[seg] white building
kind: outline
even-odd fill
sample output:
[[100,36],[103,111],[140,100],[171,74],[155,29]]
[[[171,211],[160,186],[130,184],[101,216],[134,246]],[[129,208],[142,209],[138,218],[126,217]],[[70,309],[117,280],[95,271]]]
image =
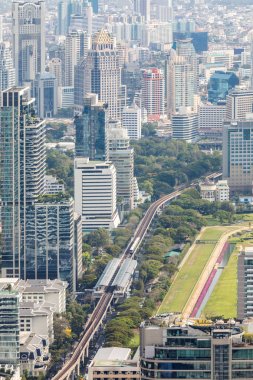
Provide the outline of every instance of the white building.
[[227,106],[226,119],[233,120],[241,120],[245,119],[246,115],[253,112],[253,91],[251,90],[244,90],[246,91],[241,90],[242,91],[238,90],[231,92],[227,97]]
[[89,158],[76,158],[74,164],[74,173],[75,211],[82,216],[82,225],[83,231],[91,231],[100,228],[112,229],[117,227],[120,222],[117,210],[116,172],[116,168],[112,163],[108,162],[89,161]]
[[221,180],[216,183],[208,181],[204,182],[205,183],[200,184],[200,190],[201,198],[205,200],[207,200],[211,202],[218,201],[222,202],[227,201],[229,201],[229,195],[230,195],[228,183],[226,180]]
[[226,50],[210,50],[206,52],[203,53],[204,62],[209,63],[219,63],[223,64],[228,68],[226,69],[231,69],[233,66],[234,54],[234,50],[232,49],[228,49]]
[[58,92],[58,108],[72,108],[74,105],[74,87],[68,86],[66,87],[59,87]]
[[53,304],[57,313],[64,313],[66,310],[66,293],[67,283],[63,281],[59,280],[20,280],[16,278],[0,278],[0,289],[5,288],[7,284],[11,284],[12,288],[20,293],[20,301],[23,302],[44,303],[48,303]]
[[114,164],[116,169],[117,187],[117,198],[118,204],[122,205],[122,211],[128,211],[134,208],[134,189],[133,185],[134,169],[134,150],[130,147],[128,133],[126,129],[116,122],[117,123],[110,123],[107,131],[106,144],[106,159]]
[[58,192],[63,192],[65,191],[65,187],[63,183],[60,183],[58,179],[55,177],[51,175],[46,175],[45,178],[45,194],[49,194],[54,195],[60,193]]
[[181,107],[178,112],[172,115],[172,129],[173,139],[179,139],[184,140],[188,142],[192,142],[197,139],[198,133],[198,114],[191,112],[191,109],[186,107]]
[[47,336],[51,344],[54,339],[53,314],[54,316],[55,309],[53,304],[42,304],[30,302],[21,302],[19,307],[20,319],[20,332],[36,333],[34,334],[38,335]]
[[51,59],[48,64],[49,72],[55,76],[57,84],[57,88],[62,86],[62,64],[63,64],[61,59],[56,57]]
[[122,115],[122,126],[127,129],[130,140],[139,140],[141,137],[142,114],[141,109],[135,104],[134,104],[130,107],[124,107]]
[[199,108],[199,130],[200,134],[205,136],[209,138],[218,138],[222,139],[222,133],[223,123],[226,118],[226,104],[213,104],[209,103],[207,104],[201,104]]
[[1,103],[1,99],[2,95],[1,92],[15,85],[15,70],[13,66],[13,61],[10,46],[6,43],[1,42],[0,45],[0,105]]
[[111,380],[116,378],[119,380],[135,380],[140,379],[140,372],[139,363],[137,355],[131,360],[131,351],[129,348],[115,347],[109,347],[107,348],[100,348],[91,363],[88,369],[88,380],[104,380],[106,373],[106,379]]

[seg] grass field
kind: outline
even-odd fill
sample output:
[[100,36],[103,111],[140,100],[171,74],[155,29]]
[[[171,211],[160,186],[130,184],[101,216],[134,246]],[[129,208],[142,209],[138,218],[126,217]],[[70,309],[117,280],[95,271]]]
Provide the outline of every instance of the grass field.
[[235,318],[237,315],[237,271],[238,251],[239,250],[235,249],[231,256],[227,265],[223,271],[209,299],[203,312],[206,317],[222,316],[225,318]]
[[183,309],[195,285],[208,260],[216,244],[198,244],[193,251],[179,272],[175,280],[172,284],[161,305],[158,312],[160,313],[169,312],[181,312]]
[[208,227],[200,234],[199,240],[213,240],[215,243],[201,244],[197,244],[180,270],[177,275],[158,310],[158,313],[175,312],[181,312],[186,304],[200,276],[212,253],[217,241],[221,238],[222,234],[232,229],[238,228],[238,224],[234,226],[224,226]]

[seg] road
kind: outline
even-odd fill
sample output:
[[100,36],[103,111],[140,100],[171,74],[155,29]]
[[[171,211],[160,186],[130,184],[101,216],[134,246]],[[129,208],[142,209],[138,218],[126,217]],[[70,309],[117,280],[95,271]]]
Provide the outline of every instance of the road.
[[[105,293],[101,297],[98,303],[86,324],[83,336],[74,350],[70,358],[63,366],[60,370],[51,380],[64,380],[69,378],[70,373],[74,371],[76,367],[80,362],[88,343],[96,330],[100,325],[113,299],[113,289],[112,284],[124,260],[129,256],[134,257],[152,222],[157,212],[162,207],[175,198],[182,194],[182,192],[197,185],[197,180],[189,185],[181,186],[175,191],[163,197],[151,204],[135,231],[133,238],[121,256],[121,259],[118,267]],[[220,176],[221,173],[213,173],[205,178],[211,179],[209,178]],[[134,250],[130,248],[134,246]]]

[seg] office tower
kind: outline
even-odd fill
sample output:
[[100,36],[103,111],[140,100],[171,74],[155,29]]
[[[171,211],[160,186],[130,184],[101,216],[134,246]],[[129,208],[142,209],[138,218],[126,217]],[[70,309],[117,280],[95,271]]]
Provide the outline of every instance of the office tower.
[[13,66],[13,62],[12,57],[11,50],[7,43],[0,43],[0,106],[1,104],[2,91],[15,85],[15,70]]
[[120,222],[117,210],[116,177],[116,171],[115,167],[112,163],[93,161],[89,161],[89,158],[75,158],[74,169],[74,173],[75,211],[82,216],[82,228],[83,232],[87,232],[95,230],[98,228],[114,229],[118,226]]
[[21,86],[24,82],[28,82],[35,79],[36,74],[45,71],[45,2],[41,0],[36,2],[22,2],[14,1],[12,4],[13,32],[13,52],[14,64],[16,75],[16,83]]
[[89,157],[90,160],[105,160],[105,135],[107,127],[108,119],[108,110],[107,105],[99,101],[98,100],[98,94],[86,94],[84,100],[84,104],[82,114],[76,115],[74,123],[75,123],[76,136],[75,143],[75,151],[76,157]]
[[178,56],[173,49],[171,52],[170,58],[167,64],[167,108],[168,116],[170,116],[174,113],[178,111],[180,107],[189,107],[194,108],[195,80],[195,76],[193,68],[191,64],[187,62],[186,57]]
[[45,125],[44,121],[35,117],[33,109],[34,100],[29,97],[29,88],[18,88],[14,87],[3,92],[3,107],[1,107],[1,124],[0,137],[1,145],[0,154],[1,176],[0,180],[2,204],[1,214],[2,226],[2,275],[5,277],[25,277],[25,267],[26,259],[24,251],[27,223],[29,226],[29,217],[27,221],[27,214],[39,195],[43,193],[45,183],[44,179],[46,166],[45,135]]
[[140,354],[141,379],[183,378],[192,379],[215,379],[219,380],[232,379],[252,379],[251,359],[253,356],[253,345],[247,342],[245,327],[247,330],[247,325],[243,326],[238,323],[232,323],[221,320],[215,323],[208,321],[202,324],[201,321],[196,320],[191,323],[184,323],[177,320],[177,316],[173,315],[166,318],[153,318],[145,323],[142,323],[140,330],[141,337]]
[[245,193],[252,194],[253,168],[253,157],[252,153],[253,147],[253,119],[245,120],[241,121],[235,121],[233,120],[224,122],[223,133],[223,179],[227,179],[231,192]]
[[227,111],[225,101],[217,104],[209,104],[211,103],[204,104],[200,104],[199,109],[199,133],[205,137],[211,139],[222,140],[223,123],[226,118]]
[[226,118],[230,120],[240,120],[245,119],[246,115],[253,112],[253,91],[247,90],[249,91],[234,91],[230,92],[226,99],[227,99],[227,109]]
[[198,114],[192,112],[190,108],[189,109],[182,107],[179,111],[179,112],[173,114],[171,119],[172,125],[173,138],[176,139],[184,140],[188,142],[192,142],[197,139],[196,138],[198,134]]
[[182,40],[178,40],[176,43],[176,51],[177,55],[181,57],[185,57],[187,63],[189,63],[192,67],[194,74],[194,93],[197,93],[198,87],[198,78],[199,72],[198,67],[198,63],[195,49],[193,45],[191,37],[186,39]]
[[120,56],[118,51],[115,46],[115,39],[105,30],[101,30],[94,35],[92,39],[92,49],[88,52],[86,60],[82,63],[83,67],[82,75],[79,71],[79,80],[84,84],[83,89],[84,94],[87,93],[94,93],[98,94],[98,99],[103,102],[108,104],[109,117],[113,119],[120,119],[122,108],[122,97],[121,74],[121,70],[119,60]]
[[253,316],[253,305],[252,292],[253,270],[253,249],[249,246],[244,248],[240,253],[238,257],[237,270],[238,285],[237,294],[238,294],[237,311],[238,318],[242,319]]
[[141,137],[141,133],[142,119],[141,110],[134,102],[133,105],[128,107],[124,107],[123,109],[122,116],[122,126],[127,130],[130,140],[139,140]]
[[6,365],[16,367],[19,365],[19,293],[15,291],[9,290],[1,290],[0,293],[0,365]]
[[133,1],[134,7],[134,12],[143,16],[145,21],[148,22],[150,21],[150,0],[135,0]]
[[[77,254],[75,251],[74,208],[74,200],[63,194],[55,195],[44,195],[40,196],[34,207],[34,219],[31,218],[30,221],[32,234],[27,236],[27,257],[26,270],[27,278],[32,279],[60,279],[68,282],[72,290],[75,290],[76,286],[77,277],[80,277],[80,269],[76,277],[76,262],[80,261],[80,255],[82,255],[82,251],[79,246]],[[81,237],[77,235],[77,240]],[[77,261],[75,258],[77,255]]]
[[251,73],[250,84],[252,90],[253,88],[253,35],[251,32],[250,41],[250,59]]
[[134,184],[133,180],[134,174],[134,150],[130,146],[128,134],[127,130],[120,125],[120,123],[114,122],[109,123],[109,124],[106,136],[106,159],[114,164],[116,169],[117,187],[117,199],[118,203],[121,207],[122,211],[130,211],[134,206]]
[[56,80],[56,84],[57,88],[62,86],[62,64],[63,64],[61,59],[56,57],[51,59],[48,64],[49,72],[55,76]]
[[142,93],[142,107],[147,110],[149,120],[157,120],[164,116],[165,100],[165,84],[164,75],[161,69],[153,68],[151,69],[143,70],[141,83]]
[[239,84],[239,80],[237,76],[232,72],[228,72],[216,71],[211,77],[208,84],[208,100],[212,103],[216,103],[221,100],[225,100],[230,90],[232,90],[235,86]]
[[70,4],[71,0],[59,0],[58,3],[58,17],[57,34],[60,35],[66,35],[68,31],[68,28],[70,24],[70,12],[71,6]]
[[152,5],[155,6],[155,11],[156,19],[162,22],[172,22],[173,20],[173,7],[172,0],[153,0]]
[[92,7],[93,11],[93,13],[98,14],[99,8],[99,0],[91,0]]
[[37,74],[33,83],[33,95],[36,100],[35,102],[37,114],[40,118],[51,118],[57,114],[57,86],[56,77],[52,74],[48,72],[41,73]]
[[64,86],[69,87],[73,87],[74,85],[74,69],[75,67],[79,62],[81,55],[81,33],[80,33],[76,31],[70,33],[66,36],[65,45],[65,65],[64,63],[65,68],[64,75],[65,75],[64,80]]

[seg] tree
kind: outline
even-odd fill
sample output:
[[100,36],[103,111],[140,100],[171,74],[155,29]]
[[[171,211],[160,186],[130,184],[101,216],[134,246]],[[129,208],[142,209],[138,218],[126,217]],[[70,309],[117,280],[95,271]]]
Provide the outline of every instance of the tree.
[[91,232],[88,236],[87,234],[86,240],[89,245],[93,247],[100,248],[104,247],[108,244],[110,243],[110,237],[109,232],[105,229],[101,228]]

